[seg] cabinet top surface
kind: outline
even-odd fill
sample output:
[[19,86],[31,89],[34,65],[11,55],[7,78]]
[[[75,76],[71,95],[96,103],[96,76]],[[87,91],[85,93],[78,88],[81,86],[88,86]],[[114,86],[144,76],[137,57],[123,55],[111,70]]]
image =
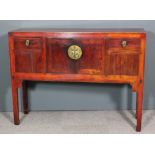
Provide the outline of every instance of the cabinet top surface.
[[58,32],[62,33],[64,32],[83,33],[87,32],[88,33],[123,33],[121,32],[126,33],[145,33],[144,29],[139,28],[135,28],[125,29],[124,28],[118,29],[85,29],[87,28],[83,29],[71,29],[67,28],[63,29],[58,29],[50,28],[52,29],[48,28],[44,29],[38,28],[27,28],[29,29],[25,28],[27,29],[19,29],[11,31],[10,33],[19,32],[19,33],[22,32],[22,33],[25,32],[55,32],[53,33]]

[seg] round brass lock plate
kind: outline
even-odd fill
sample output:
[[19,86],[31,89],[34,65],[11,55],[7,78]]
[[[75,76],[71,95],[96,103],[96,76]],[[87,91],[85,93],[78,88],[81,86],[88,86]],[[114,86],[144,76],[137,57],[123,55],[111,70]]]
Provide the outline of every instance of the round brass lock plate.
[[76,45],[71,45],[68,49],[68,54],[69,58],[74,59],[72,60],[77,60],[81,58],[82,54],[82,50],[81,47],[80,47]]

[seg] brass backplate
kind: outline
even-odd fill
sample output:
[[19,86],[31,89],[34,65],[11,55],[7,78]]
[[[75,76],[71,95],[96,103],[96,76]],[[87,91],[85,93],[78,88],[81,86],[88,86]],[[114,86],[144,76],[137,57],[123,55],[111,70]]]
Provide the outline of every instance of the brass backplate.
[[124,39],[121,43],[121,45],[123,48],[127,46],[127,41],[125,40]]
[[30,40],[26,40],[25,42],[25,46],[28,47],[30,44]]
[[77,45],[71,45],[68,49],[68,54],[69,58],[74,59],[72,60],[77,60],[81,58],[82,54],[82,50],[81,47],[80,47]]

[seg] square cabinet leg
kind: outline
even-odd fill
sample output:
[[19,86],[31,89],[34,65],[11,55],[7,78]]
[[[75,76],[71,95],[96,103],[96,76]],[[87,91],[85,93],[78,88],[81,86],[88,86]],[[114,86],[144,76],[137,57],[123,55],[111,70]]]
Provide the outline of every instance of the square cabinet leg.
[[142,111],[143,99],[143,83],[140,83],[137,91],[137,99],[136,103],[137,101],[136,106],[136,112],[137,124],[136,131],[140,132],[141,130],[142,115]]
[[22,83],[22,87],[23,101],[23,110],[24,114],[28,114],[29,110],[28,109],[28,86],[27,81],[25,81]]
[[12,92],[13,106],[14,121],[15,126],[16,125],[19,125],[20,123],[19,116],[19,112],[18,97],[18,82],[14,79],[12,79]]

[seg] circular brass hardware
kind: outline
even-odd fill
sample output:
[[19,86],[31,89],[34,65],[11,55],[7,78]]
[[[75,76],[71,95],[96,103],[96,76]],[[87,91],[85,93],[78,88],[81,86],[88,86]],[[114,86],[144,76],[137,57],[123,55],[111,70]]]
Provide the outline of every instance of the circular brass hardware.
[[25,42],[25,46],[28,47],[30,44],[30,40],[26,40]]
[[81,47],[80,47],[76,45],[71,45],[68,49],[68,54],[69,58],[74,59],[72,60],[77,60],[81,58],[82,54],[82,50]]
[[127,46],[127,41],[125,40],[124,39],[121,43],[121,45],[123,48]]

